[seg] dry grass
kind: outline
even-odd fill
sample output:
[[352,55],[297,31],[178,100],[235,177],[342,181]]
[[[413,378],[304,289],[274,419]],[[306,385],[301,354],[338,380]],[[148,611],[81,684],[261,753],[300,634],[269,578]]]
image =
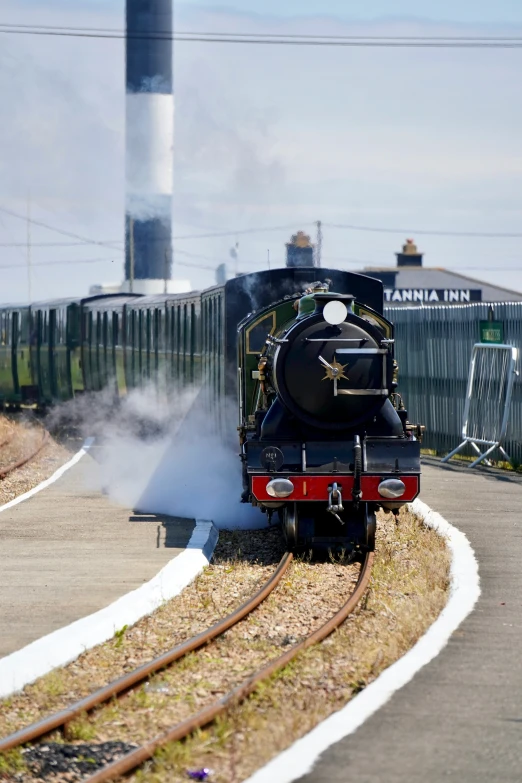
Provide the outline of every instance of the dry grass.
[[[391,517],[380,521],[377,553],[371,585],[362,607],[328,640],[305,653],[214,726],[160,751],[154,763],[133,776],[136,781],[170,782],[185,780],[187,766],[215,768],[214,783],[233,783],[244,778],[353,697],[385,668],[410,648],[438,614],[446,601],[448,557],[444,543],[436,534],[419,525],[411,515],[403,512],[398,528]],[[199,652],[191,654],[121,700],[69,724],[65,740],[74,742],[118,740],[141,742],[216,699],[246,677],[254,668],[278,655],[332,615],[350,591],[359,566],[296,561],[278,589],[253,615]],[[0,734],[5,734],[65,704],[197,632],[238,605],[267,578],[280,554],[278,531],[222,535],[214,563],[184,593],[107,644],[85,653],[78,661],[45,677],[0,706]],[[12,768],[13,780],[35,779]]]
[[[35,458],[4,478],[0,480],[0,505],[8,502],[36,486],[42,481],[48,478],[63,464],[71,457],[69,451],[51,438]],[[0,445],[0,469],[10,466],[36,449],[41,442],[43,431],[41,427],[16,418],[9,418],[0,414]],[[9,443],[4,442],[9,438]]]

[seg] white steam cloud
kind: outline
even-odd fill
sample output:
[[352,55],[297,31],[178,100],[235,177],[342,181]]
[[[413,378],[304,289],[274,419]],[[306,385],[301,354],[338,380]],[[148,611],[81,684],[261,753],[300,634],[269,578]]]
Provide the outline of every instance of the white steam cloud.
[[[58,408],[51,415],[51,425],[58,428],[71,422],[79,422],[83,436],[92,435],[96,438],[93,454],[100,467],[104,491],[113,502],[143,513],[167,514],[174,517],[211,519],[217,527],[225,529],[253,529],[265,527],[268,519],[259,510],[240,502],[242,486],[238,441],[224,439],[217,433],[214,418],[202,410],[202,399],[197,390],[187,389],[175,396],[175,402],[169,401],[166,395],[151,387],[132,391],[117,405],[107,391],[94,396],[77,399]],[[235,428],[233,424],[226,430],[235,436]]]

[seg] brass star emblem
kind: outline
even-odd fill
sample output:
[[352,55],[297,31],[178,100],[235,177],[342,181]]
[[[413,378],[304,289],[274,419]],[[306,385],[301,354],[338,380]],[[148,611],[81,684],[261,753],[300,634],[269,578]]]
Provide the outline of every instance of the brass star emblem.
[[322,380],[326,380],[326,379],[338,381],[342,379],[348,380],[348,376],[344,375],[344,370],[348,365],[342,365],[333,359],[329,367],[326,367],[326,374]]

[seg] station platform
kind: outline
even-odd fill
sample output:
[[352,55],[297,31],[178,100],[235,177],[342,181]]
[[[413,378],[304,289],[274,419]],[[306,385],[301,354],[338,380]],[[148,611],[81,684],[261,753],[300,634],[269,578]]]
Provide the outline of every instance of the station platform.
[[180,520],[160,515],[144,515],[114,504],[101,492],[102,480],[100,468],[91,455],[87,454],[57,481],[28,499],[0,513],[0,659],[41,637],[105,607],[120,597],[153,578],[163,566],[184,550],[192,534],[195,524],[193,520]]
[[471,469],[426,458],[423,468],[421,499],[467,535],[478,559],[482,593],[475,609],[453,635],[442,652],[354,733],[325,751],[311,772],[299,780],[303,783],[345,783],[348,779],[362,783],[440,783],[448,780],[463,783],[519,783],[522,779],[522,489],[522,476],[485,468]]

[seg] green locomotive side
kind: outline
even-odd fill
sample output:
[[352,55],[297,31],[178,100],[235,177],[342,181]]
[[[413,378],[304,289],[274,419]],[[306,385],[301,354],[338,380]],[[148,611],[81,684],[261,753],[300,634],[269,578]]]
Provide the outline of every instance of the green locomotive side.
[[255,412],[258,408],[261,393],[259,359],[269,335],[274,335],[296,318],[297,314],[294,305],[296,298],[294,297],[266,308],[245,319],[238,329],[238,358],[240,414],[241,422],[247,422],[252,429],[255,425]]

